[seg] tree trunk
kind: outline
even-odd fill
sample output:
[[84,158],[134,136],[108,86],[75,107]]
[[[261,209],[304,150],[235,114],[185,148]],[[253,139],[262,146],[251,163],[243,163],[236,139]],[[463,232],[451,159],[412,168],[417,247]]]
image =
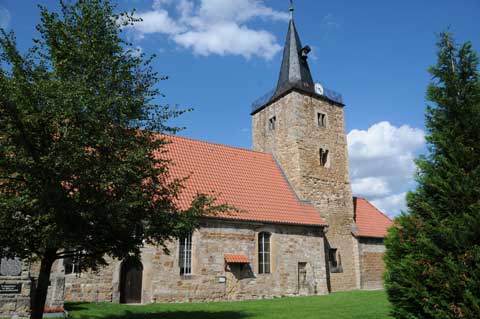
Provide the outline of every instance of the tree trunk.
[[29,319],[42,319],[49,286],[50,282],[50,276],[53,263],[56,259],[55,256],[56,250],[48,250],[43,257],[42,256],[40,270],[37,282],[33,296],[31,314]]

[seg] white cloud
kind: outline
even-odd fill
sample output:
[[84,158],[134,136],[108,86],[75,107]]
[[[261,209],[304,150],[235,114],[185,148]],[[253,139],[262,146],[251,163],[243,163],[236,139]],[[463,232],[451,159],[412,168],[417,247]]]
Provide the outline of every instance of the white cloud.
[[401,193],[392,195],[372,200],[372,204],[383,212],[396,212],[388,215],[392,217],[396,215],[400,212],[406,210],[406,191]]
[[181,26],[175,21],[171,19],[167,11],[162,9],[163,10],[158,10],[146,12],[141,14],[142,22],[135,25],[135,27],[139,32],[139,34],[142,38],[144,34],[157,33],[163,33],[171,35],[179,33],[183,30]]
[[413,176],[416,168],[414,161],[417,152],[425,146],[424,132],[420,129],[412,128],[406,125],[396,127],[387,122],[381,122],[372,126],[367,130],[352,130],[348,135],[348,140],[350,163],[350,172],[352,183],[352,188],[355,195],[367,197],[383,211],[390,216],[396,216],[405,206],[405,192],[414,186]]
[[211,54],[226,55],[241,55],[248,58],[254,55],[260,56],[270,60],[281,48],[276,42],[273,35],[265,31],[255,31],[233,23],[226,22],[217,24],[214,29],[211,28],[199,31],[190,31],[174,36],[174,40],[179,44],[187,48],[192,48],[195,53],[206,56]]
[[4,7],[1,7],[0,5],[0,28],[4,28],[5,29],[9,27],[11,17],[10,14],[9,10]]
[[172,2],[172,0],[154,0],[152,5],[154,9],[159,9],[163,8],[163,7],[171,4]]
[[383,179],[379,177],[367,177],[363,178],[357,178],[352,181],[352,188],[356,194],[361,194],[364,196],[373,196],[386,195],[390,193],[390,189],[388,183]]
[[190,49],[196,54],[205,56],[210,54],[225,55],[240,55],[248,58],[255,56],[270,59],[282,49],[272,33],[262,29],[249,27],[246,23],[259,19],[274,21],[288,21],[288,14],[274,10],[264,4],[263,0],[238,0],[234,1],[216,0],[181,0],[177,1],[165,0],[154,0],[152,10],[138,13],[143,22],[138,23],[133,27],[140,39],[146,35],[157,33],[164,34],[181,47]]

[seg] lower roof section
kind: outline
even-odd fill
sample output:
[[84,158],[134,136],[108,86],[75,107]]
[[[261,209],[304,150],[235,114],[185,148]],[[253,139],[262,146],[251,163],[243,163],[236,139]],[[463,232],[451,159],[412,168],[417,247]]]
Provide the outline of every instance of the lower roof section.
[[383,213],[367,200],[363,198],[358,197],[354,197],[355,219],[357,230],[354,234],[358,237],[382,238],[386,237],[388,229],[393,223],[391,219]]
[[224,219],[264,222],[299,225],[320,226],[327,226],[327,222],[321,217],[319,212],[309,203],[303,203],[297,197],[272,156],[264,153],[186,138],[176,136],[164,135],[163,137],[171,143],[166,145],[166,152],[156,155],[172,160],[170,172],[172,178],[180,178],[189,177],[184,183],[185,188],[179,196],[178,205],[183,209],[188,208],[196,195],[200,193],[217,197],[217,204],[229,204],[240,210],[240,212],[230,213],[221,213],[215,216]]

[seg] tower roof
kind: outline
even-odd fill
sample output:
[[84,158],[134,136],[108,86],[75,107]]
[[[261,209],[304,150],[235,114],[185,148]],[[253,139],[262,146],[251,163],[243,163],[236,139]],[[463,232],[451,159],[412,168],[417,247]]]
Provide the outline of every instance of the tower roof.
[[[295,26],[295,25],[292,13],[290,21],[286,40],[283,54],[283,58],[276,90],[271,100],[275,99],[293,88],[310,93],[314,93],[314,84],[308,64],[307,57],[310,50],[309,46],[302,47],[301,41]],[[293,7],[289,10],[293,11]]]
[[293,4],[290,9],[291,14],[288,31],[285,43],[282,62],[279,76],[276,88],[267,92],[252,103],[252,108],[251,115],[258,113],[266,107],[288,93],[294,90],[328,101],[341,107],[345,106],[341,94],[332,90],[326,88],[320,85],[317,92],[315,88],[316,85],[312,77],[307,60],[308,55],[311,50],[308,45],[303,47],[294,22],[293,15]]

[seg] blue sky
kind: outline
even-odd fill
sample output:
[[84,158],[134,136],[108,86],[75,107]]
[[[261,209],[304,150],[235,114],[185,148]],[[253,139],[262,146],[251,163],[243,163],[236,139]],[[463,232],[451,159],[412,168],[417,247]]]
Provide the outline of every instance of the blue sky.
[[[345,112],[351,157],[353,191],[370,199],[392,217],[404,206],[403,198],[405,191],[413,187],[412,176],[414,168],[411,159],[424,149],[423,140],[425,97],[425,90],[430,78],[426,68],[435,62],[435,50],[436,34],[449,26],[459,43],[470,39],[478,52],[480,45],[480,0],[463,0],[345,1],[296,0],[295,5],[295,21],[303,43],[314,47],[309,62],[313,77],[325,86],[341,93],[346,104]],[[156,53],[155,69],[171,78],[161,84],[161,90],[166,96],[161,102],[193,107],[194,111],[182,117],[178,123],[188,128],[180,134],[189,137],[247,148],[251,148],[250,111],[251,102],[275,86],[280,66],[281,53],[287,29],[289,0],[118,0],[119,9],[136,9],[145,19],[144,25],[126,31],[125,35],[146,53]],[[34,1],[0,0],[0,26],[14,29],[22,49],[31,46],[31,39],[36,36],[35,25],[39,20],[36,3],[41,3],[53,9],[57,8],[57,1]]]

